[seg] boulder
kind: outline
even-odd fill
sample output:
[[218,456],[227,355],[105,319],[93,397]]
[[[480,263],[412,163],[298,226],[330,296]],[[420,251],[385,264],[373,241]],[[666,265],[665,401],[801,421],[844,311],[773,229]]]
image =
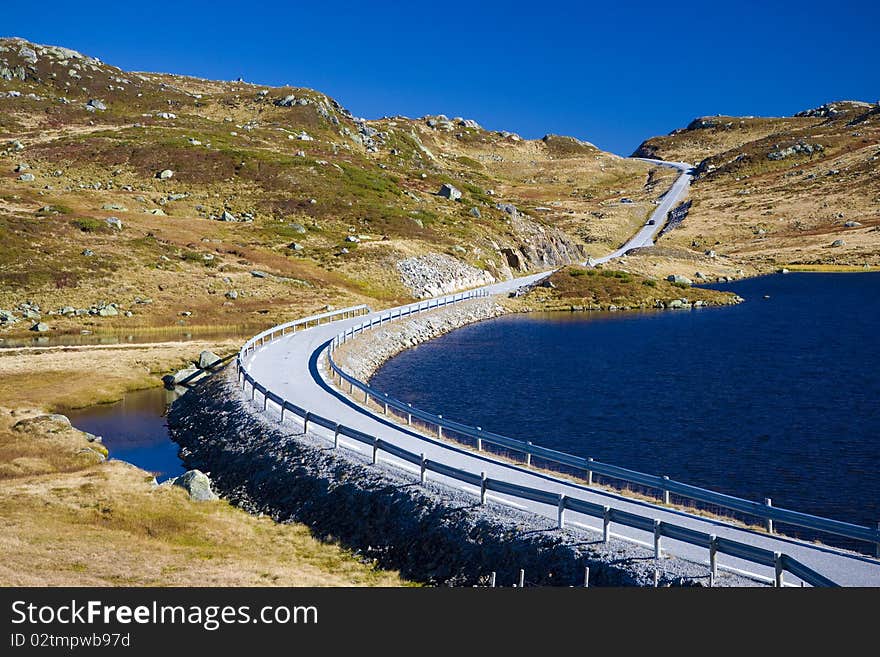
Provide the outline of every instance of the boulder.
[[264,279],[268,277],[267,273],[260,270],[253,270],[249,272],[253,277],[258,278]]
[[225,210],[224,210],[220,217],[220,221],[231,222],[235,222],[239,221],[237,217],[233,214]]
[[345,238],[345,242],[352,243],[358,243],[361,241],[358,237],[350,235]]
[[187,472],[169,481],[171,485],[179,486],[187,491],[191,499],[195,501],[210,501],[220,499],[212,489],[210,477],[199,470],[195,469]]
[[225,293],[225,298],[233,300],[238,298],[238,293],[236,290],[232,290]]
[[104,307],[103,307],[98,310],[98,315],[102,317],[112,317],[118,315],[118,311],[115,305],[109,305]]
[[96,110],[101,111],[105,111],[107,108],[106,104],[100,100],[96,99],[90,99],[87,104],[87,106],[91,107]]
[[689,285],[693,285],[693,282],[688,278],[684,276],[677,274],[672,274],[667,277],[667,281],[674,283],[684,284]]
[[20,175],[18,179],[21,181],[26,182],[32,182],[35,180],[35,176],[33,174],[29,173],[25,173]]
[[86,248],[81,253],[81,255],[88,257],[94,256],[94,251],[90,249]]
[[845,240],[841,239],[836,239],[838,240],[833,241],[831,245],[833,247],[841,247],[846,245],[846,244]]
[[449,184],[443,184],[437,194],[440,196],[454,201],[460,199],[462,195],[460,190],[453,186]]
[[674,299],[666,303],[666,308],[679,309],[685,307],[685,303],[680,299]]
[[17,317],[11,312],[6,310],[0,309],[0,324],[12,324],[18,321]]
[[36,332],[48,332],[49,330],[48,325],[42,322],[38,322],[32,326],[30,330]]
[[169,179],[173,177],[174,173],[171,169],[166,169],[156,173],[156,177],[160,179],[165,180]]
[[499,210],[503,211],[512,216],[517,216],[518,210],[515,205],[508,203],[497,203],[495,207]]
[[71,422],[65,415],[57,414],[46,414],[23,419],[15,423],[12,428],[15,431],[25,433],[37,432],[46,433],[58,433],[66,431],[72,428]]
[[112,203],[107,203],[101,206],[103,210],[112,211],[126,212],[128,211],[126,207],[120,204]]
[[470,215],[476,218],[481,218],[481,212],[479,208],[475,206],[470,209]]
[[123,225],[121,220],[116,217],[109,217],[105,219],[105,221],[108,227],[118,230],[122,230]]
[[852,220],[844,222],[844,226],[848,228],[855,228],[863,226],[860,222]]
[[292,223],[288,225],[295,233],[300,234],[304,234],[307,232],[306,228],[302,225],[298,223]]
[[205,350],[200,353],[198,367],[202,369],[210,368],[220,361],[220,357],[213,352],[209,350]]

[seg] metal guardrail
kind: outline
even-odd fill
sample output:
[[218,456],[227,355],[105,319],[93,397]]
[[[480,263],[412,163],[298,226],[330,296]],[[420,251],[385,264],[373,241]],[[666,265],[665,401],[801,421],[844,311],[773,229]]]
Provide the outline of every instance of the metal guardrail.
[[402,315],[394,314],[390,317],[381,316],[378,320],[352,327],[341,333],[331,342],[328,351],[328,361],[332,372],[349,385],[350,395],[356,389],[364,393],[365,404],[371,398],[383,406],[387,415],[389,409],[394,409],[405,415],[408,425],[415,419],[438,428],[438,435],[442,438],[444,429],[473,440],[478,451],[483,450],[483,444],[490,444],[524,454],[529,467],[533,457],[586,472],[587,485],[592,485],[593,476],[597,475],[661,491],[663,503],[669,504],[671,494],[687,499],[713,505],[762,519],[768,532],[774,533],[774,521],[875,544],[876,556],[880,557],[880,524],[877,529],[772,506],[769,497],[763,504],[673,480],[668,477],[649,474],[573,455],[508,437],[448,419],[414,407],[371,387],[342,370],[332,357],[333,350],[361,332]]
[[[418,466],[421,484],[426,483],[428,472],[480,487],[480,504],[485,504],[488,490],[557,508],[557,524],[560,529],[565,528],[565,514],[567,510],[602,519],[604,542],[610,541],[610,526],[614,523],[653,533],[655,558],[663,557],[662,542],[663,537],[707,548],[709,552],[710,584],[717,576],[718,567],[717,554],[724,554],[774,568],[776,586],[783,586],[783,572],[789,572],[811,586],[838,586],[835,582],[787,555],[698,531],[671,523],[598,504],[571,496],[486,477],[485,473],[476,474],[412,452],[387,441],[335,422],[287,401],[258,382],[247,371],[244,361],[245,356],[261,345],[285,334],[287,329],[291,330],[332,317],[347,317],[370,311],[365,305],[307,318],[272,328],[251,339],[243,346],[237,359],[238,381],[243,393],[250,384],[252,401],[256,401],[256,394],[260,392],[264,412],[270,401],[279,407],[282,422],[287,411],[302,419],[304,433],[312,423],[333,431],[334,448],[340,447],[340,435],[372,447],[372,463],[377,464],[381,452]],[[473,298],[488,296],[483,290],[413,304],[396,309],[357,326],[355,333],[394,319]],[[354,334],[349,330],[337,336],[333,343],[339,344]]]

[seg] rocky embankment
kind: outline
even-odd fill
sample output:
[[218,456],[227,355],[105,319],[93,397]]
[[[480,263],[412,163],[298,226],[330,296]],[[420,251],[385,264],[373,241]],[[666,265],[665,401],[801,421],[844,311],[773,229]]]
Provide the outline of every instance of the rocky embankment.
[[495,278],[488,272],[469,265],[450,256],[437,253],[431,253],[406,259],[397,262],[397,268],[403,283],[412,293],[415,298],[421,299],[450,294],[461,290],[495,283]]
[[347,372],[362,381],[366,381],[385,362],[400,352],[469,324],[502,315],[510,311],[490,297],[466,301],[461,303],[418,315],[406,320],[391,323],[364,333],[334,351],[334,361]]
[[[551,520],[492,503],[480,507],[473,496],[430,481],[424,486],[418,485],[418,477],[383,464],[373,466],[356,451],[328,449],[327,441],[279,426],[273,419],[258,412],[240,393],[231,376],[215,375],[174,402],[167,418],[171,434],[181,446],[181,454],[188,466],[210,472],[214,488],[233,503],[253,513],[267,514],[279,522],[306,522],[319,537],[338,541],[379,566],[399,569],[404,577],[433,584],[462,586],[486,584],[491,571],[497,572],[497,585],[512,586],[522,567],[528,585],[582,585],[585,567],[589,567],[591,585],[651,586],[656,565],[650,550],[613,539],[607,545],[596,540],[596,535],[573,528],[558,531]],[[660,585],[703,585],[709,580],[704,566],[668,557],[659,564]],[[723,574],[719,585],[749,585],[749,580]]]

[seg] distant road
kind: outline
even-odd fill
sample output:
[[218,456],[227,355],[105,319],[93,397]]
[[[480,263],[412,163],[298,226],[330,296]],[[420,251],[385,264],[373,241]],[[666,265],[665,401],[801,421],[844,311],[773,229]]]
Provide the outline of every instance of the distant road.
[[[840,584],[852,586],[880,586],[880,561],[833,548],[738,527],[718,519],[694,515],[596,488],[591,488],[465,449],[455,444],[431,438],[391,422],[354,402],[324,381],[318,364],[321,352],[337,334],[354,325],[378,316],[373,314],[319,326],[284,336],[259,348],[246,358],[245,366],[254,378],[285,399],[315,413],[427,457],[478,474],[484,471],[488,477],[558,492],[612,507],[788,554]],[[665,224],[666,214],[686,192],[691,179],[688,164],[645,160],[652,163],[673,167],[682,172],[653,214],[655,225],[646,225],[620,249],[593,262],[606,262],[632,248],[652,245],[654,236]],[[520,499],[514,499],[492,493],[488,499],[556,520],[557,509]],[[708,560],[706,549],[664,538],[664,551],[700,563]],[[725,557],[718,562],[724,567],[758,576],[772,582],[773,570],[731,557]],[[504,294],[546,277],[551,272],[543,272],[484,287],[492,294]],[[613,535],[650,546],[653,536],[640,530],[615,525]],[[569,511],[568,524],[601,531],[601,521]],[[436,475],[431,477],[450,486],[478,494],[478,490],[459,481]],[[381,459],[411,472],[414,466],[384,454]],[[332,433],[313,425],[309,430],[332,441]],[[343,439],[342,445],[361,452],[365,447]],[[535,435],[532,441],[540,445],[542,436]],[[270,403],[270,412],[280,410]],[[794,581],[793,576],[787,574],[787,581]]]
[[654,236],[665,226],[667,219],[667,213],[674,208],[687,193],[693,176],[692,174],[693,166],[683,162],[671,162],[641,158],[633,158],[653,164],[678,169],[681,173],[649,218],[656,223],[652,225],[646,222],[638,232],[620,248],[605,256],[592,259],[592,263],[601,264],[624,255],[629,249],[654,246]]

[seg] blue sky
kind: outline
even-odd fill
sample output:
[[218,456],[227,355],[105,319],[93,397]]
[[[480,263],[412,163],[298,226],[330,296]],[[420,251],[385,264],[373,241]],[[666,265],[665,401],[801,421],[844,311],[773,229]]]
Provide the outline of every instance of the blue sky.
[[75,48],[126,69],[171,72],[221,79],[238,78],[263,84],[308,86],[330,94],[358,116],[445,114],[475,119],[487,128],[512,130],[532,139],[551,132],[572,135],[619,154],[628,154],[645,138],[683,126],[696,116],[719,113],[737,115],[782,115],[841,99],[880,100],[880,57],[877,50],[880,3],[865,0],[684,3],[635,1],[573,2],[400,2],[216,2],[158,1],[132,3],[91,0],[86,3],[43,0],[39,3],[14,2],[4,6],[0,34]]

